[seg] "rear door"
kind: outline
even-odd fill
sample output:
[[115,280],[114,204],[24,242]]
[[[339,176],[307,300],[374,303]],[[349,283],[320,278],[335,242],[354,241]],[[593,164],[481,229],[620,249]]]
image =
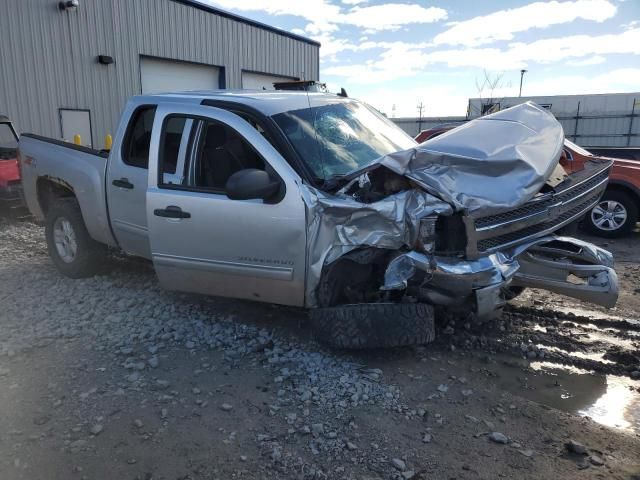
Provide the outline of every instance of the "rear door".
[[[162,285],[169,289],[303,306],[306,256],[306,228],[305,209],[299,189],[300,178],[264,137],[244,120],[234,114],[212,107],[174,105],[157,109],[150,151],[158,152],[157,161],[150,164],[147,197],[147,216],[153,263]],[[226,180],[235,172],[244,168],[262,169],[281,181],[281,193],[273,200],[230,200],[225,193]],[[167,218],[167,212],[180,212],[174,216]],[[179,139],[175,134],[178,130],[183,132]]]
[[108,166],[107,185],[107,200],[112,228],[119,245],[126,253],[151,259],[150,255],[146,211],[146,192],[148,179],[150,143],[157,105],[152,104],[132,107],[133,111],[125,111],[122,117],[130,119],[122,138],[120,149],[114,149],[110,154]]

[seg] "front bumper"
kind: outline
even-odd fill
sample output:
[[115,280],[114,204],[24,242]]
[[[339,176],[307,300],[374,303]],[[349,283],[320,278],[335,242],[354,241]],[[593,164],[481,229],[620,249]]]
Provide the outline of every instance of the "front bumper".
[[424,272],[424,279],[420,288],[421,295],[425,300],[438,305],[453,306],[471,303],[478,317],[489,318],[495,315],[505,303],[505,291],[508,287],[519,286],[543,289],[607,307],[614,307],[618,296],[618,278],[613,268],[613,256],[607,251],[587,242],[568,237],[547,236],[529,242],[507,252],[498,252],[473,260],[467,260],[451,257],[430,256],[414,251],[399,255],[386,268],[384,290],[399,290],[405,288],[418,271]]

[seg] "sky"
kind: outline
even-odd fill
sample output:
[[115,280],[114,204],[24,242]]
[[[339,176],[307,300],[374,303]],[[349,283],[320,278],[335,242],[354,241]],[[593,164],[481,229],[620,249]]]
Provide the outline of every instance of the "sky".
[[[329,90],[336,92],[343,86],[350,96],[364,100],[391,117],[418,116],[418,104],[423,104],[423,116],[465,115],[469,97],[498,98],[518,95],[521,68],[525,70],[522,96],[569,94],[635,92],[640,91],[640,0],[562,0],[554,1],[498,0],[231,0],[200,0],[219,8],[320,41],[320,80],[327,83]],[[496,85],[492,95],[484,79]]]

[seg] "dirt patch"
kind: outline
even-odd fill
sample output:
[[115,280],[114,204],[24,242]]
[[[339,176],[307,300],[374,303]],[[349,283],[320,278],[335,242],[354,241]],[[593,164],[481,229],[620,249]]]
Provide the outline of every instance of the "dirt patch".
[[[0,329],[0,479],[69,478],[132,478],[147,479],[234,478],[348,479],[607,478],[631,479],[640,476],[636,381],[632,380],[637,343],[637,284],[635,257],[621,267],[621,302],[614,312],[596,309],[556,296],[527,292],[510,307],[502,321],[483,327],[466,327],[463,319],[441,325],[437,343],[424,347],[353,353],[329,350],[310,339],[304,311],[255,303],[171,293],[161,290],[148,263],[110,259],[106,274],[77,282],[58,275],[46,256],[41,228],[28,222],[0,220]],[[602,410],[602,401],[618,405],[625,424],[612,422],[612,409]],[[571,439],[586,446],[586,455],[569,452],[565,446]],[[565,314],[560,306],[579,314]]]

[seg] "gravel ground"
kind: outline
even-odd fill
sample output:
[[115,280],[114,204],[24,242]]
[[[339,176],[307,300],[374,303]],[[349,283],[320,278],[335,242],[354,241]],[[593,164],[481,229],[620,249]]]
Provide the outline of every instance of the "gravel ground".
[[625,259],[618,270],[623,280],[621,303],[614,313],[629,320],[627,324],[604,316],[605,312],[558,297],[528,292],[505,313],[504,320],[478,330],[453,318],[439,326],[439,340],[430,346],[353,354],[325,349],[308,336],[304,311],[262,304],[173,293],[161,290],[149,264],[116,258],[107,261],[104,274],[85,280],[70,280],[57,273],[46,254],[42,228],[30,221],[0,220],[0,479],[194,479],[198,478],[287,479],[386,479],[601,478],[640,479],[640,430],[611,428],[527,399],[524,387],[505,388],[505,380],[534,378],[532,364],[521,359],[553,362],[626,378],[635,397],[639,396],[632,378],[640,368],[638,308],[638,260],[626,242],[619,247]]

